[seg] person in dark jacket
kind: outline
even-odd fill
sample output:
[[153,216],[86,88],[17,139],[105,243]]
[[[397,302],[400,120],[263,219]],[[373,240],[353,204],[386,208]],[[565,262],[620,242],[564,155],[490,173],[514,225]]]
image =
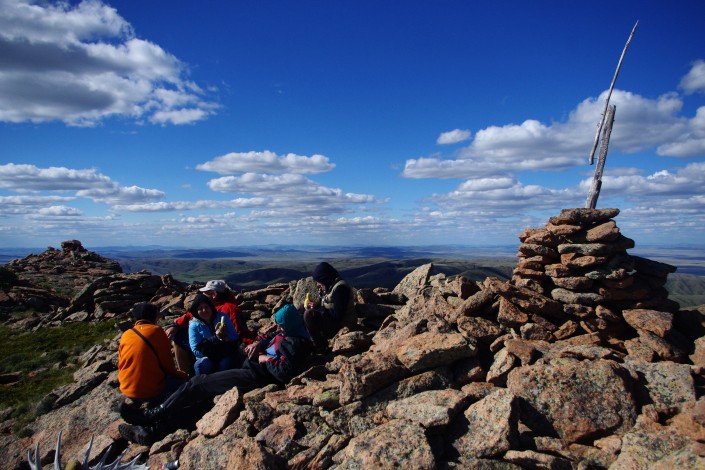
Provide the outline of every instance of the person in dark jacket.
[[211,407],[213,398],[235,387],[242,393],[271,384],[283,385],[300,372],[312,348],[310,337],[305,327],[300,312],[292,305],[288,304],[277,311],[274,317],[278,328],[275,334],[260,337],[246,348],[249,357],[245,361],[242,368],[196,376],[182,386],[158,406],[144,411],[126,404],[121,405],[120,413],[124,420],[132,424],[121,424],[118,429],[123,438],[144,445],[149,445],[157,438],[165,435],[180,427],[191,427]]
[[339,274],[335,268],[326,262],[322,262],[315,267],[313,274],[313,278],[321,291],[322,297],[320,305],[316,306],[311,302],[304,306],[304,322],[310,334],[317,352],[324,354],[329,353],[328,339],[332,338],[342,327],[346,326],[351,329],[356,329],[357,321],[354,304],[354,295],[351,287]]

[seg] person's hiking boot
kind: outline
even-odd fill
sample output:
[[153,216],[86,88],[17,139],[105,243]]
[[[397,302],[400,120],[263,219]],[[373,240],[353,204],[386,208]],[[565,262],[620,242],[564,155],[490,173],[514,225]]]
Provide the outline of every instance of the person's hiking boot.
[[153,424],[160,420],[165,413],[165,409],[163,403],[154,407],[149,408],[144,411],[144,416],[148,421],[149,423]]
[[127,422],[134,425],[144,426],[154,424],[164,412],[164,407],[161,405],[143,410],[141,408],[122,402],[119,407],[119,412],[122,418]]
[[149,446],[154,442],[154,432],[150,427],[137,425],[123,424],[118,425],[118,431],[121,437],[127,440],[127,441],[136,443],[140,445]]

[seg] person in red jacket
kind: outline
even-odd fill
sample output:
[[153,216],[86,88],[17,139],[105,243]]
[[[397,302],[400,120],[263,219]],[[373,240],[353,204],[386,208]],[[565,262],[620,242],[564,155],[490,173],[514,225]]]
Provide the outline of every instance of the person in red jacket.
[[123,332],[118,349],[118,374],[119,388],[124,395],[137,402],[150,402],[159,401],[173,392],[188,379],[188,374],[176,368],[171,352],[171,348],[169,340],[163,329],[155,323],[159,314],[158,306],[150,303],[145,302],[134,305],[131,314],[135,321],[134,325]]

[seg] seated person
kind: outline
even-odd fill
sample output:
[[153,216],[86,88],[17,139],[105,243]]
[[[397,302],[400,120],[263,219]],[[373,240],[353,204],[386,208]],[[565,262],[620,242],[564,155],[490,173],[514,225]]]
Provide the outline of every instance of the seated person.
[[313,272],[313,278],[321,291],[322,297],[320,305],[316,308],[312,302],[304,306],[304,321],[317,351],[324,354],[329,353],[328,339],[332,338],[344,325],[353,330],[358,326],[354,304],[354,295],[352,289],[348,283],[342,279],[336,269],[328,263],[322,262],[316,266]]
[[288,304],[277,311],[274,317],[278,328],[275,334],[256,338],[255,342],[247,346],[248,358],[243,362],[243,367],[192,378],[158,406],[143,411],[138,408],[125,404],[120,408],[120,414],[129,424],[121,424],[118,429],[124,439],[144,445],[150,444],[181,426],[192,427],[212,405],[213,398],[235,387],[242,393],[271,384],[283,385],[301,372],[311,351],[311,343],[300,313],[293,305]]
[[199,291],[210,297],[217,311],[227,314],[234,326],[242,343],[249,344],[253,342],[255,338],[255,334],[249,330],[236,303],[235,295],[223,280],[210,280]]
[[118,350],[118,378],[120,391],[128,397],[137,402],[159,401],[173,392],[188,379],[188,374],[176,368],[171,352],[170,342],[162,328],[155,324],[160,313],[157,306],[150,303],[144,302],[134,305],[131,314],[135,322],[131,328],[125,330],[121,337]]
[[[248,329],[239,309],[235,302],[234,294],[223,280],[211,280],[198,290],[211,298],[217,310],[227,314],[230,318],[242,344],[250,344],[254,339],[254,334]],[[182,370],[191,371],[195,358],[191,352],[188,335],[188,329],[192,314],[188,312],[176,319],[174,323],[165,329],[167,335],[174,345],[174,354],[177,363]]]
[[239,365],[238,335],[228,316],[216,310],[210,298],[203,294],[198,294],[192,303],[189,312],[193,316],[189,322],[189,342],[190,348],[196,359],[194,366],[195,375],[207,374],[232,368]]

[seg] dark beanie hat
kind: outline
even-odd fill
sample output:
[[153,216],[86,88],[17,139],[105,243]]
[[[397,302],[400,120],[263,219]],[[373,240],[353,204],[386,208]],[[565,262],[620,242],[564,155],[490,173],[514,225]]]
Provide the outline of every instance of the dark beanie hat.
[[337,270],[327,262],[322,262],[315,267],[312,276],[315,281],[323,284],[327,287],[330,287],[333,283],[339,276]]
[[142,302],[134,305],[131,314],[135,321],[141,320],[145,320],[155,322],[160,312],[159,308],[155,305],[151,303],[147,302]]
[[194,316],[200,319],[197,313],[198,306],[202,303],[207,303],[215,315],[216,309],[211,299],[207,296],[203,294],[199,293],[194,299],[191,304],[188,311]]

